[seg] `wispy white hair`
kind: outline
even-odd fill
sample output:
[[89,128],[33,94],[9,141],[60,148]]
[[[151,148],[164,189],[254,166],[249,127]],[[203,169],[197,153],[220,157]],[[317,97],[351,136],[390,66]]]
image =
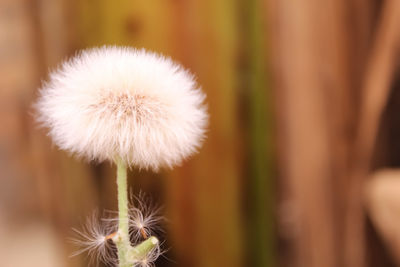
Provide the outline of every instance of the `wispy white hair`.
[[44,126],[49,128],[49,134],[58,146],[79,156],[98,161],[122,159],[130,166],[157,171],[161,167],[172,167],[195,152],[202,142],[208,121],[208,116],[204,102],[205,96],[197,84],[192,74],[170,59],[154,53],[125,47],[102,47],[82,51],[76,56],[62,64],[58,69],[51,73],[49,81],[42,86],[36,108],[39,112],[39,120]]

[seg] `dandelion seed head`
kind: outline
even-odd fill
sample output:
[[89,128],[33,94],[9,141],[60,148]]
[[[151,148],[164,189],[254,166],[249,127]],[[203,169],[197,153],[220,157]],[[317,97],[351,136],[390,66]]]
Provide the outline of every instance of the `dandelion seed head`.
[[132,205],[129,210],[129,224],[131,232],[131,236],[133,240],[138,241],[142,239],[145,239],[155,234],[159,231],[162,232],[162,230],[160,227],[160,222],[164,220],[164,217],[159,215],[161,208],[156,206],[152,203],[150,198],[146,198],[143,194],[138,194],[140,195],[133,200],[131,200]]
[[120,157],[130,166],[157,171],[160,167],[171,167],[178,164],[197,151],[203,140],[208,121],[208,117],[204,103],[205,96],[190,73],[168,58],[144,50],[116,47],[103,47],[83,51],[50,74],[49,81],[42,86],[39,98],[35,106],[39,115],[39,121],[49,129],[49,134],[58,146],[79,156],[100,162],[106,160],[113,161]]
[[71,243],[77,246],[79,248],[70,256],[73,257],[79,255],[85,252],[89,258],[90,263],[97,263],[102,262],[112,266],[116,265],[116,260],[113,253],[114,249],[112,245],[109,241],[109,237],[117,230],[117,224],[112,221],[104,221],[102,224],[98,222],[97,217],[96,213],[88,218],[87,221],[82,230],[72,229],[75,233],[75,237],[70,239]]

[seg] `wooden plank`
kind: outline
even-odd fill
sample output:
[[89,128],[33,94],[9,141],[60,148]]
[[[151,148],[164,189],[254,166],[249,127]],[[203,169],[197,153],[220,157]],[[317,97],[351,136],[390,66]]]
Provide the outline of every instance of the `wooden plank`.
[[356,141],[354,151],[354,156],[348,194],[349,203],[346,212],[346,260],[348,266],[357,267],[365,266],[365,236],[364,213],[362,205],[362,190],[363,182],[366,178],[371,167],[371,162],[381,116],[386,105],[389,96],[391,79],[392,79],[398,56],[400,38],[400,34],[398,30],[400,26],[400,1],[388,0],[384,4],[376,33],[365,71],[361,94],[362,98],[361,103],[360,118],[356,134]]
[[272,56],[277,115],[279,159],[281,196],[281,235],[291,252],[284,255],[291,260],[284,261],[285,266],[341,266],[344,257],[341,248],[344,226],[340,221],[343,215],[341,208],[347,203],[341,192],[346,181],[351,135],[352,118],[347,116],[351,109],[352,80],[349,74],[350,57],[349,46],[350,40],[345,21],[347,5],[345,1],[315,1],[311,0],[292,3],[277,1],[268,1],[273,56]]

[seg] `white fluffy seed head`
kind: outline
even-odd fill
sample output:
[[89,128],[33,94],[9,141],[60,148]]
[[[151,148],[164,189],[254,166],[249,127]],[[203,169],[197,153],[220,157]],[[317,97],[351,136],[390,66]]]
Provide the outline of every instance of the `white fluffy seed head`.
[[131,205],[129,209],[129,222],[131,238],[137,242],[147,238],[153,235],[164,232],[161,226],[161,222],[165,222],[165,218],[161,214],[161,207],[157,207],[152,201],[149,197],[142,193],[140,193],[138,197],[131,199]]
[[49,129],[49,135],[60,148],[90,160],[102,161],[107,160],[114,161],[120,157],[129,165],[144,169],[152,169],[156,171],[161,167],[171,167],[181,163],[183,159],[193,154],[201,145],[208,122],[208,117],[204,103],[205,96],[190,73],[168,58],[142,50],[123,47],[103,47],[83,51],[73,58],[63,64],[55,71],[51,73],[49,81],[42,86],[36,106],[39,114],[39,121]]
[[[99,221],[98,216],[96,212],[87,219],[86,223],[81,230],[73,229],[75,236],[69,240],[79,248],[70,257],[82,254],[87,254],[90,264],[103,262],[108,266],[118,266],[117,250],[115,244],[115,238],[118,238],[118,212],[113,212],[109,211],[107,217],[103,218]],[[130,230],[129,235],[130,240],[133,246],[135,246],[148,239],[153,243],[154,248],[140,258],[135,258],[131,263],[133,267],[153,267],[156,260],[160,256],[166,251],[162,249],[163,244],[153,235],[163,232],[158,223],[165,218],[158,216],[160,209],[155,206],[150,198],[141,193],[136,197],[131,197],[131,205],[136,205],[136,207],[131,206],[129,209],[129,217],[128,222]]]
[[97,263],[102,262],[110,266],[117,266],[117,261],[114,256],[115,252],[112,251],[116,249],[114,249],[107,237],[117,231],[118,220],[103,220],[101,224],[98,220],[97,212],[90,217],[88,217],[87,221],[82,230],[72,229],[75,233],[75,237],[71,238],[70,242],[79,248],[70,256],[73,257],[85,253],[86,253],[89,258],[90,263]]

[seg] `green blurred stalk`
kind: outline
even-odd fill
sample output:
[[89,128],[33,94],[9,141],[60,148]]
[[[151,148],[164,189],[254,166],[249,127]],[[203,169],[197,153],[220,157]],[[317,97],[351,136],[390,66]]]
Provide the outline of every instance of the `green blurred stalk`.
[[265,267],[272,266],[276,266],[275,250],[274,221],[274,201],[275,197],[274,192],[274,183],[272,169],[272,157],[273,153],[272,148],[272,102],[268,85],[268,74],[266,64],[268,49],[264,38],[266,33],[262,19],[266,12],[262,5],[262,1],[258,0],[250,0],[246,2],[246,28],[247,38],[246,51],[249,69],[249,74],[248,79],[249,89],[250,134],[250,174],[251,176],[249,197],[250,195],[251,218],[249,228],[249,257],[251,266],[260,266]]

